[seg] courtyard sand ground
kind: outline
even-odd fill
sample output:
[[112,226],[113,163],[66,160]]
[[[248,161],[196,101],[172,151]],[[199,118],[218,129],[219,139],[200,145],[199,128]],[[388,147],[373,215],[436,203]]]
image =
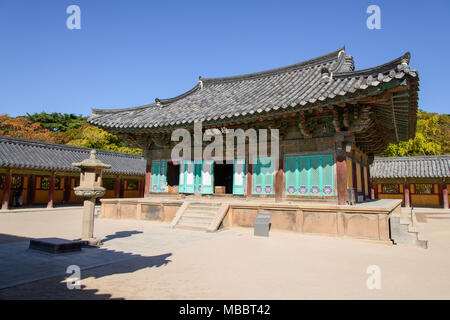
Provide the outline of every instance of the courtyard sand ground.
[[[102,249],[89,249],[82,254],[72,254],[59,257],[38,253],[30,253],[26,248],[28,238],[41,237],[60,237],[72,239],[79,237],[81,230],[81,209],[58,211],[0,213],[0,281],[12,283],[21,277],[27,283],[0,290],[0,299],[183,299],[450,299],[450,214],[439,210],[417,213],[419,227],[429,241],[429,249],[405,246],[393,246],[352,239],[341,239],[271,230],[270,238],[254,238],[251,229],[233,229],[210,233],[169,228],[167,224],[144,221],[96,219],[95,235],[106,239]],[[66,265],[79,262],[82,269],[82,290],[68,290],[65,281],[65,271]],[[381,290],[367,290],[366,281],[369,276],[366,272],[369,265],[378,265],[381,270]],[[47,279],[30,282],[39,272]]]

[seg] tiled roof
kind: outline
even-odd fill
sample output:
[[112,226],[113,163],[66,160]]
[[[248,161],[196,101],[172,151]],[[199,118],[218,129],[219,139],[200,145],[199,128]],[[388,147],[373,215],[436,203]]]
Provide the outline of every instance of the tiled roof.
[[[326,100],[374,87],[392,80],[418,76],[417,71],[409,69],[410,54],[408,53],[386,64],[373,68],[358,71],[354,71],[353,58],[345,54],[344,48],[323,56],[300,63],[277,69],[232,77],[221,78],[199,79],[199,83],[193,88],[187,92],[174,98],[163,100],[156,99],[155,103],[133,108],[119,109],[93,109],[93,113],[88,119],[89,123],[108,129],[139,129],[186,125],[198,121],[219,121],[223,119],[250,116],[261,113],[293,108],[305,108]],[[405,132],[411,131],[406,127]]]
[[[89,157],[92,149],[72,146],[5,137],[1,136],[0,139],[0,167],[27,169],[50,170],[76,172],[80,170],[72,166],[72,163],[81,161]],[[112,165],[112,168],[104,171],[106,173],[129,175],[144,175],[146,170],[146,164],[140,155],[115,152],[101,150],[97,150],[97,158],[106,164]]]
[[371,178],[380,179],[405,178],[446,178],[450,177],[450,155],[442,155],[438,156],[426,156],[404,157],[376,158],[370,168],[370,172]]

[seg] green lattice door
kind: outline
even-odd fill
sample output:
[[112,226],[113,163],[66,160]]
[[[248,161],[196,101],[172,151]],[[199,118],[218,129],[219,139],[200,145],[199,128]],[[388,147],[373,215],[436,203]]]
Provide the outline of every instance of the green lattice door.
[[183,160],[180,164],[179,193],[193,193],[212,194],[214,185],[213,172],[213,160],[197,161],[187,160]]
[[254,166],[253,185],[253,194],[260,195],[270,195],[274,194],[273,179],[274,174],[273,169],[273,165],[272,160],[269,156],[265,158],[257,158],[257,162]]
[[292,195],[326,196],[334,196],[334,187],[333,156],[332,154],[327,154],[325,155],[299,156],[285,157],[286,177],[286,195]]
[[167,161],[163,160],[159,160],[157,161],[153,161],[152,164],[152,187],[151,191],[154,192],[166,192],[168,191],[167,180]]

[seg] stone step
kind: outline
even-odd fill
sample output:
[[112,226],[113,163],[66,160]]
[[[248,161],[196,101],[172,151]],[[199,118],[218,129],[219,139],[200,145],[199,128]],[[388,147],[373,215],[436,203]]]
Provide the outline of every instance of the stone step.
[[178,223],[176,227],[182,229],[192,230],[199,231],[205,231],[208,229],[206,228],[208,227],[195,224],[187,224],[189,223],[182,224]]
[[417,228],[412,226],[411,222],[397,214],[392,214],[390,218],[391,226],[391,235],[392,239],[395,244],[413,245],[421,247],[427,249],[427,240],[422,239],[417,230]]
[[210,219],[214,218],[217,215],[214,213],[196,212],[190,212],[192,211],[187,212],[187,210],[183,215],[183,217],[199,217]]
[[183,212],[187,213],[191,213],[208,214],[215,215],[217,213],[218,209],[211,209],[193,208],[188,208]]
[[198,230],[201,230],[206,231],[208,229],[209,225],[210,224],[204,225],[206,224],[202,224],[190,222],[181,222],[177,225],[177,229],[179,227],[185,227],[194,228]]
[[207,218],[199,216],[200,217],[184,216],[180,218],[180,223],[186,222],[191,223],[195,223],[207,225],[211,224],[211,223],[213,219],[208,217]]
[[181,208],[177,214],[176,218],[174,218],[173,227],[178,227],[187,229],[200,230],[207,231],[214,223],[216,217],[220,212],[222,205],[221,203],[195,202],[190,202],[185,205]]
[[188,210],[190,208],[194,208],[204,210],[216,210],[220,208],[220,206],[214,206],[198,205],[192,205],[192,204],[188,206]]

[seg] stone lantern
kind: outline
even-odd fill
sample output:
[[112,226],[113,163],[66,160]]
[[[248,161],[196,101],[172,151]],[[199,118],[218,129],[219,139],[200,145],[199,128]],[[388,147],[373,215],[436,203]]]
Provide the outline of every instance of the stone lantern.
[[73,163],[72,165],[81,169],[80,181],[80,185],[74,188],[75,194],[84,198],[82,225],[82,236],[81,240],[88,242],[88,244],[93,246],[101,244],[100,240],[95,239],[93,235],[94,225],[94,215],[96,198],[103,196],[105,193],[106,189],[102,187],[102,170],[111,168],[111,165],[105,164],[96,158],[96,150],[91,150],[90,158],[86,159],[79,163]]

